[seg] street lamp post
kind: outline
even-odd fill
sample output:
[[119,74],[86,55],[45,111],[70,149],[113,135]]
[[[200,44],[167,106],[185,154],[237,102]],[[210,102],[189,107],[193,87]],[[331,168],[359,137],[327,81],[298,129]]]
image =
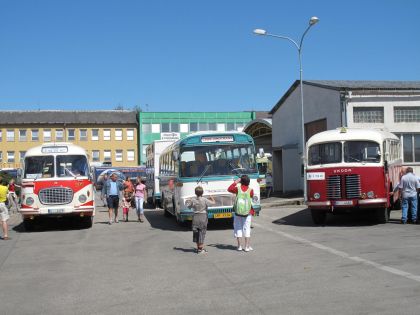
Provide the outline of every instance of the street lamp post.
[[303,183],[304,201],[306,204],[307,198],[306,175],[306,165],[305,167],[306,159],[306,150],[305,135],[304,112],[303,91],[302,76],[303,72],[302,65],[302,47],[304,38],[310,28],[314,25],[320,20],[316,16],[310,18],[308,26],[302,35],[300,41],[298,43],[290,37],[277,35],[268,33],[266,30],[260,29],[255,29],[254,34],[258,35],[269,36],[273,37],[287,40],[294,44],[295,47],[297,48],[299,61],[299,72],[301,107],[301,117],[302,139],[302,152],[303,174],[303,179],[304,177]]

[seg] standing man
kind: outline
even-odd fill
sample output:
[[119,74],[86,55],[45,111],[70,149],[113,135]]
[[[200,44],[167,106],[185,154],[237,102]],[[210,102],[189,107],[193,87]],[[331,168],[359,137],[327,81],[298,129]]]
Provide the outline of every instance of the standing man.
[[101,201],[103,202],[103,206],[106,207],[107,207],[106,193],[105,189],[105,185],[108,179],[108,174],[105,173],[102,178],[101,183]]
[[120,192],[124,189],[122,181],[118,180],[117,179],[117,175],[116,173],[112,173],[112,174],[105,184],[106,185],[102,188],[105,189],[105,194],[107,198],[107,202],[109,214],[109,224],[110,226],[113,222],[113,218],[115,218],[115,223],[119,223],[118,218],[119,199]]
[[7,222],[9,218],[8,209],[6,205],[7,198],[8,194],[8,190],[7,183],[5,179],[1,179],[0,190],[0,218],[2,226],[3,234],[2,240],[9,240],[8,233],[8,226]]
[[406,225],[407,221],[407,217],[408,209],[409,205],[411,205],[411,212],[413,225],[417,223],[417,193],[420,188],[420,184],[417,178],[413,173],[413,167],[407,167],[406,174],[402,176],[399,186],[400,193],[402,197],[402,216],[401,223]]

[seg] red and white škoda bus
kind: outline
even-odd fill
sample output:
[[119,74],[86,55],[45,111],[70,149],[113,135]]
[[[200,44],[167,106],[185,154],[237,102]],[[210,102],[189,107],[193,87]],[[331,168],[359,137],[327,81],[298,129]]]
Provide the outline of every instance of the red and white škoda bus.
[[378,223],[386,223],[389,218],[389,213],[398,199],[397,195],[390,194],[399,182],[399,177],[402,167],[400,144],[398,137],[391,133],[383,131],[366,129],[355,129],[339,128],[339,129],[322,132],[311,137],[307,143],[307,205],[311,212],[312,218],[315,224],[325,224],[327,212],[338,212],[358,209],[362,210],[371,209],[375,211]]
[[91,227],[95,209],[93,184],[89,172],[89,166],[86,151],[81,147],[68,143],[48,143],[30,149],[26,152],[23,163],[23,171],[21,175],[22,195],[21,207],[20,212],[24,221],[25,227],[29,229],[32,227],[32,222],[36,217],[51,216],[59,217],[66,216],[75,216],[79,217],[85,227]]

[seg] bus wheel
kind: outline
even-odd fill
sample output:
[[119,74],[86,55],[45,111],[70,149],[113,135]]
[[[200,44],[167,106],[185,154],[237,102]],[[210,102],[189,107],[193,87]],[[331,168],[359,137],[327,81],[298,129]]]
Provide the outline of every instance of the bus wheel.
[[384,224],[388,222],[390,214],[390,210],[388,208],[384,207],[385,208],[379,208],[375,210],[376,220],[378,224]]
[[34,225],[33,221],[32,221],[29,219],[24,219],[23,222],[24,227],[27,232],[35,230],[34,229]]
[[314,224],[319,225],[325,225],[327,215],[327,211],[323,210],[313,209],[311,209],[311,213],[312,219]]
[[87,216],[80,218],[81,220],[81,224],[82,228],[83,228],[87,229],[92,228],[93,222],[93,216]]

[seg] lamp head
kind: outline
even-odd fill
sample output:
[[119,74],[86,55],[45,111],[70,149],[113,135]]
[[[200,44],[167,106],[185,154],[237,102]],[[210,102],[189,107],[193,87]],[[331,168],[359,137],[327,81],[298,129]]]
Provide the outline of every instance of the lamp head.
[[319,23],[319,18],[315,16],[313,17],[311,17],[309,23],[310,26],[315,25],[318,21]]
[[254,32],[254,34],[259,35],[266,35],[267,31],[263,29],[256,29],[252,32]]

